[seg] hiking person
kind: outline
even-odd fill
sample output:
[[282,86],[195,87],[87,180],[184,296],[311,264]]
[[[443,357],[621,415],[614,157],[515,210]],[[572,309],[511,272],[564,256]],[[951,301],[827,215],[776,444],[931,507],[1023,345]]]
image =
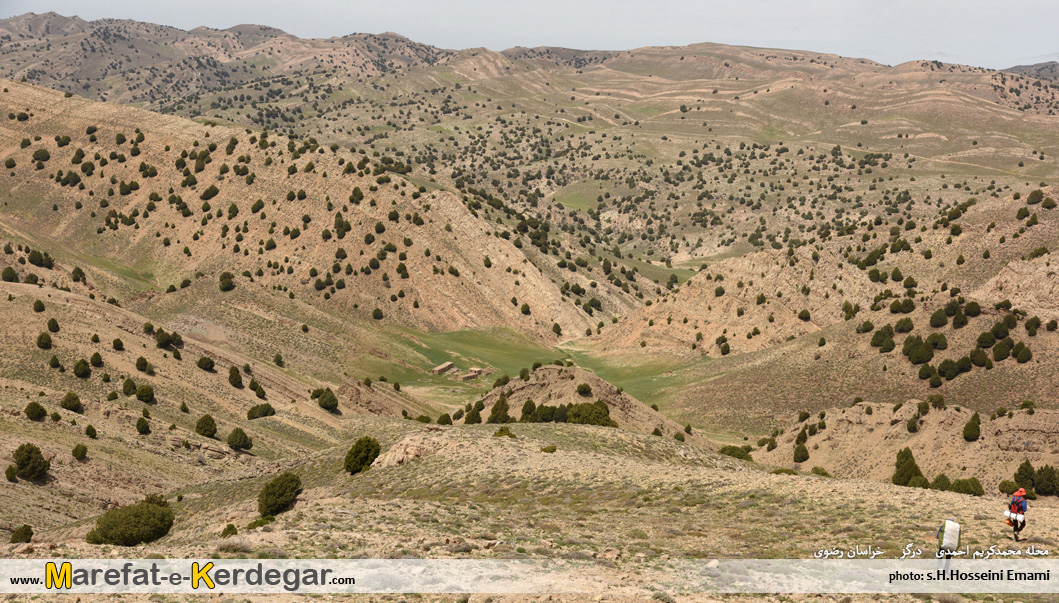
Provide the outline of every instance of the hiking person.
[[940,526],[937,533],[938,543],[938,570],[942,569],[942,558],[944,558],[944,569],[948,569],[953,552],[959,548],[961,532],[960,524],[950,517]]
[[[1009,509],[1013,525],[1013,530],[1014,540],[1018,543],[1020,533],[1026,527],[1025,514],[1028,509],[1027,502],[1025,496],[1026,492],[1024,488],[1019,488],[1013,495],[1009,505]],[[1020,522],[1017,516],[1022,516],[1022,521]]]

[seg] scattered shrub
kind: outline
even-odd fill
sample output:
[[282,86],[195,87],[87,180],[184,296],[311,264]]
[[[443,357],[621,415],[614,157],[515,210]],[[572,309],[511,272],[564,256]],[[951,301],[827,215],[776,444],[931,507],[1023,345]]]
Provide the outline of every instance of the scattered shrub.
[[740,447],[731,445],[722,446],[718,451],[719,453],[749,462],[754,462],[751,456],[747,451]]
[[150,497],[144,501],[133,505],[109,510],[97,520],[95,529],[89,532],[86,539],[89,544],[106,544],[120,546],[132,546],[157,540],[168,534],[173,524],[174,514],[167,503],[158,497]]
[[1036,472],[1029,460],[1024,460],[1017,469],[1014,475],[1014,482],[1021,488],[1023,488],[1029,491],[1034,489]]
[[229,378],[228,378],[230,385],[238,389],[242,389],[244,387],[242,381],[241,374],[238,368],[234,366],[231,366],[229,372]]
[[476,406],[466,413],[464,420],[464,424],[468,425],[473,424],[480,424],[482,421],[479,409]]
[[907,487],[927,489],[929,488],[929,482],[925,477],[921,476],[916,476],[909,480]]
[[330,388],[326,388],[320,396],[319,395],[318,402],[319,406],[325,410],[332,412],[338,408],[338,400],[335,394]]
[[963,431],[963,438],[968,442],[973,442],[978,440],[980,436],[980,426],[981,420],[979,415],[976,411],[965,425]]
[[60,406],[64,409],[80,414],[82,414],[84,409],[82,404],[77,394],[73,392],[67,392],[61,401]]
[[212,438],[215,436],[217,429],[216,423],[213,417],[209,414],[203,414],[197,422],[195,429],[196,433],[208,438]]
[[917,477],[922,478],[924,477],[914,458],[910,448],[904,448],[897,455],[896,470],[891,479],[893,484],[901,486],[908,486],[912,479]]
[[283,473],[266,483],[258,496],[258,511],[262,517],[273,516],[289,508],[295,501],[297,496],[301,491],[301,485],[300,478],[292,472]]
[[1038,495],[1051,496],[1059,494],[1059,470],[1049,465],[1044,465],[1036,471],[1034,483],[1034,489]]
[[946,313],[944,308],[940,308],[930,315],[929,323],[932,328],[940,328],[944,326],[948,323],[948,316]]
[[39,403],[32,401],[25,406],[24,412],[28,418],[33,421],[41,421],[47,416],[47,412]]
[[143,384],[138,387],[136,391],[136,398],[142,402],[146,403],[150,403],[155,400],[155,396],[153,388],[151,385]]
[[375,439],[369,436],[365,436],[358,439],[353,445],[347,453],[344,463],[345,470],[352,474],[356,474],[368,469],[381,452],[381,448],[379,442]]
[[932,483],[931,482],[930,488],[934,490],[944,491],[948,491],[951,486],[951,480],[943,473],[938,475]]
[[906,424],[906,428],[909,433],[915,433],[919,431],[919,427],[920,415],[916,414],[908,420]]
[[993,332],[989,331],[985,331],[978,336],[977,343],[978,347],[987,349],[993,347],[996,342],[996,338]]
[[274,408],[268,403],[264,403],[253,406],[247,411],[247,419],[250,420],[263,417],[272,416],[276,414]]
[[1006,495],[1010,496],[1017,490],[1019,486],[1013,481],[1009,480],[1002,480],[998,485],[998,491]]
[[493,437],[508,437],[513,439],[517,439],[515,435],[506,424],[493,433]]
[[993,349],[993,358],[995,362],[1000,362],[1006,359],[1010,356],[1011,350],[1006,340],[1003,340],[997,343]]
[[257,528],[271,523],[275,521],[275,517],[270,515],[268,516],[264,516],[250,522],[247,526],[246,530],[252,530]]
[[45,475],[50,470],[50,461],[45,459],[39,447],[30,443],[26,443],[19,446],[14,453],[13,456],[17,476],[25,479],[32,480],[37,479]]
[[981,484],[977,478],[973,477],[968,479],[958,479],[953,481],[949,490],[949,491],[977,496],[984,496],[984,490]]
[[231,291],[235,288],[234,275],[230,272],[222,272],[219,277],[219,287],[220,291],[225,292]]
[[8,543],[30,543],[34,534],[32,528],[27,524],[23,524],[13,532]]
[[609,407],[601,399],[593,403],[584,403],[567,405],[567,422],[575,424],[607,426],[612,427],[617,427],[616,423],[610,419],[609,412]]
[[510,422],[514,420],[508,413],[509,407],[505,395],[501,394],[496,402],[491,409],[490,414],[486,420],[486,424],[500,424]]
[[240,428],[236,427],[228,434],[227,441],[228,446],[234,450],[248,450],[252,448],[253,444],[252,439]]

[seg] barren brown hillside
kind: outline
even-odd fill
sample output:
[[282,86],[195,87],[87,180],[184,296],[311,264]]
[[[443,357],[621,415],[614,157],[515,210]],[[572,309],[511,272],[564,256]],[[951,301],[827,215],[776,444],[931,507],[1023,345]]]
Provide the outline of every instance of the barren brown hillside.
[[[1001,480],[1011,480],[1020,464],[1027,460],[1037,467],[1059,463],[1059,434],[1056,429],[1056,411],[1027,412],[1012,400],[1003,416],[981,414],[981,435],[976,441],[968,442],[963,437],[963,429],[973,413],[970,409],[948,405],[943,409],[932,408],[918,419],[918,431],[910,434],[906,425],[918,412],[919,400],[912,399],[898,405],[863,403],[844,408],[833,408],[826,411],[826,427],[808,438],[809,459],[799,464],[793,463],[794,441],[803,424],[793,421],[785,423],[786,433],[776,438],[778,446],[773,450],[757,449],[752,453],[756,461],[778,466],[823,467],[838,477],[856,477],[880,481],[888,481],[895,472],[895,457],[902,448],[910,448],[924,475],[932,482],[941,472],[952,480],[973,477],[978,478],[988,493],[995,493]],[[818,416],[813,414],[807,424],[815,424]]]
[[[369,319],[375,307],[404,323],[446,331],[473,326],[518,324],[520,329],[550,335],[555,321],[576,332],[591,323],[557,289],[532,256],[514,246],[509,237],[501,237],[447,191],[417,187],[399,175],[367,178],[371,165],[382,165],[366,154],[313,146],[286,155],[282,147],[267,146],[252,133],[198,125],[176,118],[153,120],[148,113],[111,105],[101,105],[11,82],[3,96],[8,110],[31,108],[33,116],[25,122],[8,122],[7,141],[14,167],[9,190],[10,227],[20,233],[59,241],[75,252],[121,257],[162,287],[202,274],[213,280],[224,270],[234,273],[240,285],[325,298],[329,307]],[[56,156],[49,165],[67,165],[80,148],[87,160],[112,153],[120,159],[83,178],[76,187],[25,176],[37,175],[31,155],[42,149]],[[180,187],[183,156],[201,146],[214,145],[217,163],[204,165],[195,185]],[[53,139],[19,150],[18,139],[45,128],[78,141],[59,148]],[[126,133],[130,137],[144,136],[143,142],[115,146],[111,140]],[[115,195],[113,186],[136,181],[138,189]],[[157,174],[145,179],[136,164],[156,169]],[[218,192],[206,202],[202,199],[210,185]],[[62,202],[53,211],[43,199]],[[617,304],[631,303],[611,293]],[[587,288],[588,278],[573,279]],[[133,151],[136,159],[121,161]]]
[[[227,344],[185,330],[178,324],[157,324],[152,332],[144,333],[145,318],[105,303],[59,290],[24,284],[1,283],[0,294],[6,299],[1,306],[6,344],[0,352],[2,424],[2,449],[6,458],[26,441],[38,442],[54,466],[45,484],[18,483],[2,500],[5,514],[27,505],[36,509],[32,525],[51,526],[91,515],[109,507],[134,502],[147,493],[216,478],[234,467],[255,467],[268,460],[300,454],[342,441],[349,414],[378,408],[396,416],[402,408],[417,413],[423,406],[413,399],[363,387],[353,396],[339,390],[339,414],[324,412],[308,394],[318,383],[247,357]],[[253,448],[246,453],[232,450],[224,441],[234,427],[241,427],[253,439]],[[196,424],[204,413],[215,417],[217,438],[206,438],[196,432]],[[155,335],[160,331],[183,333],[183,344],[159,349]],[[150,385],[153,396],[146,402],[124,389],[127,378],[137,387]],[[253,406],[268,403],[276,414],[248,421],[248,412]],[[36,422],[23,411],[30,403],[40,404],[50,416]],[[77,394],[80,411],[67,410],[59,404],[69,392]],[[88,445],[88,459],[77,462],[70,453],[77,443]],[[239,389],[231,385],[228,372],[235,366],[244,381]],[[207,372],[196,365],[203,356],[212,359],[215,367]],[[137,433],[137,421],[142,417],[148,420],[149,434]],[[78,360],[90,367],[86,376],[74,374]],[[41,350],[38,337],[49,332],[50,346]],[[136,363],[142,356],[151,367],[140,371]],[[45,323],[55,318],[58,330],[52,333]],[[84,435],[89,424],[96,430],[95,438]],[[44,304],[41,312],[31,308],[37,300]],[[48,365],[52,355],[59,359],[56,368]],[[263,396],[249,388],[253,380]],[[98,366],[88,362],[97,353]]]
[[58,89],[97,96],[101,100],[155,104],[179,96],[201,93],[241,83],[271,79],[297,70],[338,67],[350,73],[369,76],[418,64],[432,64],[444,58],[448,52],[392,34],[363,34],[325,40],[303,40],[275,28],[257,25],[240,25],[224,30],[201,27],[188,31],[166,26],[119,19],[85,20],[49,12],[42,14],[29,13],[0,21],[0,36],[4,36],[4,77],[27,80]]

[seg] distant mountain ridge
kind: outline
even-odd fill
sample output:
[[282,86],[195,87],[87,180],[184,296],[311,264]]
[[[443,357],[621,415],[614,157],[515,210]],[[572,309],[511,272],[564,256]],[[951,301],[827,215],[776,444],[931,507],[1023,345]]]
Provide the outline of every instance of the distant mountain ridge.
[[1059,80],[1059,61],[1048,61],[1046,62],[1038,63],[1027,65],[1019,65],[1007,69],[1004,71],[1044,79]]
[[[430,67],[482,55],[509,61],[525,61],[546,69],[581,69],[605,64],[620,71],[649,71],[658,76],[685,80],[736,77],[743,79],[775,78],[776,67],[793,68],[795,77],[836,77],[840,68],[847,75],[916,71],[1001,72],[934,61],[913,61],[890,67],[868,59],[808,51],[742,47],[705,43],[677,47],[658,46],[624,50],[587,50],[558,47],[515,47],[497,52],[485,49],[444,49],[414,41],[395,33],[368,34],[358,33],[325,39],[301,38],[272,26],[242,24],[223,29],[201,26],[186,31],[179,28],[124,19],[87,20],[48,12],[40,14],[28,13],[0,20],[0,43],[6,52],[0,57],[0,77],[26,81],[99,100],[142,104],[155,108],[174,99],[252,86],[280,77],[300,77],[323,72],[339,72],[345,77],[371,77],[413,68]],[[1013,67],[1004,71],[1045,79],[1059,78],[1059,62]],[[495,77],[508,68],[498,63],[473,75]],[[701,56],[696,62],[685,61],[682,52]]]
[[370,76],[418,65],[434,65],[451,53],[392,34],[357,34],[331,39],[301,39],[276,28],[257,25],[239,25],[223,30],[201,27],[186,31],[169,26],[114,19],[87,21],[50,12],[42,14],[29,13],[0,21],[0,40],[7,51],[0,67],[1,76],[20,79],[102,100],[148,104],[161,99],[213,91],[296,71],[338,66],[354,76]]

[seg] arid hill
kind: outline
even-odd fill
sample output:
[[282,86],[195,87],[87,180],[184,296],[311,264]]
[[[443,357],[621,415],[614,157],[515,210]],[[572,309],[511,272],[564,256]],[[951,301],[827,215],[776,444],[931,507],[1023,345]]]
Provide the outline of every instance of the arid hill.
[[419,44],[395,34],[360,34],[325,40],[304,40],[272,27],[243,24],[224,30],[201,27],[186,31],[171,27],[127,20],[109,19],[87,21],[50,12],[42,14],[29,13],[0,21],[0,35],[5,51],[1,76],[27,81],[116,102],[156,104],[171,98],[214,91],[249,82],[258,82],[302,70],[337,67],[353,75],[370,76],[419,64],[435,64],[449,53],[427,45]]
[[[553,324],[558,323],[577,333],[591,324],[589,317],[564,299],[557,281],[562,277],[588,289],[589,278],[564,277],[498,232],[447,191],[415,184],[401,174],[404,163],[338,148],[277,146],[276,141],[232,129],[202,126],[179,118],[149,119],[150,113],[114,105],[102,105],[11,82],[0,97],[1,111],[32,107],[27,121],[9,121],[3,133],[11,152],[12,227],[29,231],[85,253],[103,254],[154,275],[158,288],[231,272],[239,287],[324,298],[327,306],[370,320],[375,309],[406,324],[438,330],[509,325],[555,339]],[[38,178],[32,155],[47,151],[50,165],[70,166],[78,184]],[[19,149],[18,139],[47,129],[74,142],[48,140]],[[632,301],[611,288],[605,298],[610,306],[630,306]],[[36,201],[36,195],[51,199],[57,210]],[[84,172],[95,157],[99,171]],[[159,298],[153,305],[171,305]],[[91,283],[96,275],[86,266]]]
[[[868,541],[888,558],[897,558],[908,543],[926,550],[936,541],[934,524],[945,516],[958,517],[972,548],[1015,548],[1000,514],[1006,496],[990,493],[980,498],[951,492],[913,489],[857,479],[834,479],[810,474],[786,475],[665,438],[594,426],[519,424],[510,427],[515,437],[493,437],[496,425],[441,427],[362,416],[354,432],[378,435],[384,454],[415,444],[421,455],[398,464],[382,464],[383,456],[367,471],[352,475],[342,469],[342,448],[270,466],[269,476],[286,469],[298,475],[304,488],[290,510],[259,526],[256,495],[268,476],[245,473],[233,474],[230,480],[181,489],[173,532],[163,539],[134,550],[176,558],[217,555],[330,557],[345,554],[371,559],[402,555],[424,558],[595,560],[582,574],[586,589],[636,600],[676,590],[676,584],[656,565],[669,560],[757,557],[810,558],[820,549],[850,548]],[[117,555],[128,550],[113,547],[106,551],[83,542],[88,524],[43,531],[36,542],[16,549],[24,557]],[[1025,546],[1051,547],[1057,536],[1054,505],[1038,500]],[[752,522],[757,526],[751,551],[742,527]],[[818,526],[824,508],[829,516],[827,530]],[[220,534],[229,523],[239,532],[222,538]],[[563,597],[572,600],[589,600],[593,597]]]
[[618,428],[649,434],[658,430],[658,435],[666,437],[676,437],[705,446],[705,441],[696,434],[685,432],[683,427],[643,403],[589,372],[577,367],[545,365],[530,372],[525,380],[517,379],[496,388],[481,400],[485,407],[481,413],[483,418],[488,417],[500,397],[504,396],[511,418],[524,422],[528,420],[521,411],[529,401],[536,407],[598,403],[602,402],[608,409],[608,415]]
[[[260,25],[184,30],[124,20],[91,21],[48,13],[0,21],[0,452],[13,464],[18,446],[36,444],[51,464],[43,478],[16,478],[0,489],[5,530],[30,522],[39,534],[19,555],[118,555],[83,542],[96,514],[155,493],[169,500],[177,517],[173,532],[142,551],[176,556],[540,556],[645,564],[666,557],[745,556],[746,524],[761,538],[755,555],[802,557],[823,545],[875,542],[894,550],[923,535],[922,500],[983,523],[1002,498],[996,486],[1022,461],[1057,466],[1055,365],[1059,354],[1058,280],[1050,259],[1059,245],[1059,86],[1043,69],[1000,71],[924,60],[893,66],[823,53],[704,44],[611,51],[538,48],[440,50],[387,32],[311,41]],[[911,449],[924,475],[981,479],[986,497],[889,485],[897,451]],[[259,521],[256,499],[264,481],[289,468],[306,485],[292,512]],[[376,437],[383,453],[370,470],[352,475],[342,462],[353,441]],[[1000,519],[973,528],[977,542],[1001,541]],[[821,531],[819,501],[840,494],[843,502]],[[789,474],[803,426],[808,456],[797,465],[817,474]],[[975,411],[983,418],[979,440],[963,440],[963,426]],[[1042,526],[1038,543],[1053,546],[1054,531]],[[1053,503],[1042,495],[1042,524]],[[229,522],[239,538],[219,535]]]
[[[794,419],[785,423],[785,434],[776,437],[777,447],[771,451],[761,448],[752,453],[755,461],[778,466],[806,468],[819,465],[838,477],[888,481],[895,472],[895,459],[901,448],[910,448],[919,467],[930,482],[943,473],[951,480],[976,477],[990,494],[997,494],[997,486],[1003,480],[1012,480],[1020,464],[1028,460],[1036,467],[1055,465],[1059,458],[1059,431],[1056,427],[1056,411],[1030,411],[1019,407],[1017,399],[1004,404],[1004,415],[981,413],[980,437],[974,441],[965,441],[963,429],[973,415],[973,411],[948,404],[943,408],[928,406],[927,414],[919,415],[921,401],[912,399],[897,405],[860,403],[850,407],[828,409],[824,421],[827,426],[808,437],[809,459],[797,464],[792,461],[796,438],[803,425],[815,425],[819,417],[815,414],[806,421],[798,422]],[[913,420],[918,424],[917,431],[910,434],[908,424]]]
[[1037,78],[1053,80],[1059,79],[1059,62],[1055,61],[1050,61],[1046,62],[1029,65],[1021,65],[1009,68],[1007,71]]

